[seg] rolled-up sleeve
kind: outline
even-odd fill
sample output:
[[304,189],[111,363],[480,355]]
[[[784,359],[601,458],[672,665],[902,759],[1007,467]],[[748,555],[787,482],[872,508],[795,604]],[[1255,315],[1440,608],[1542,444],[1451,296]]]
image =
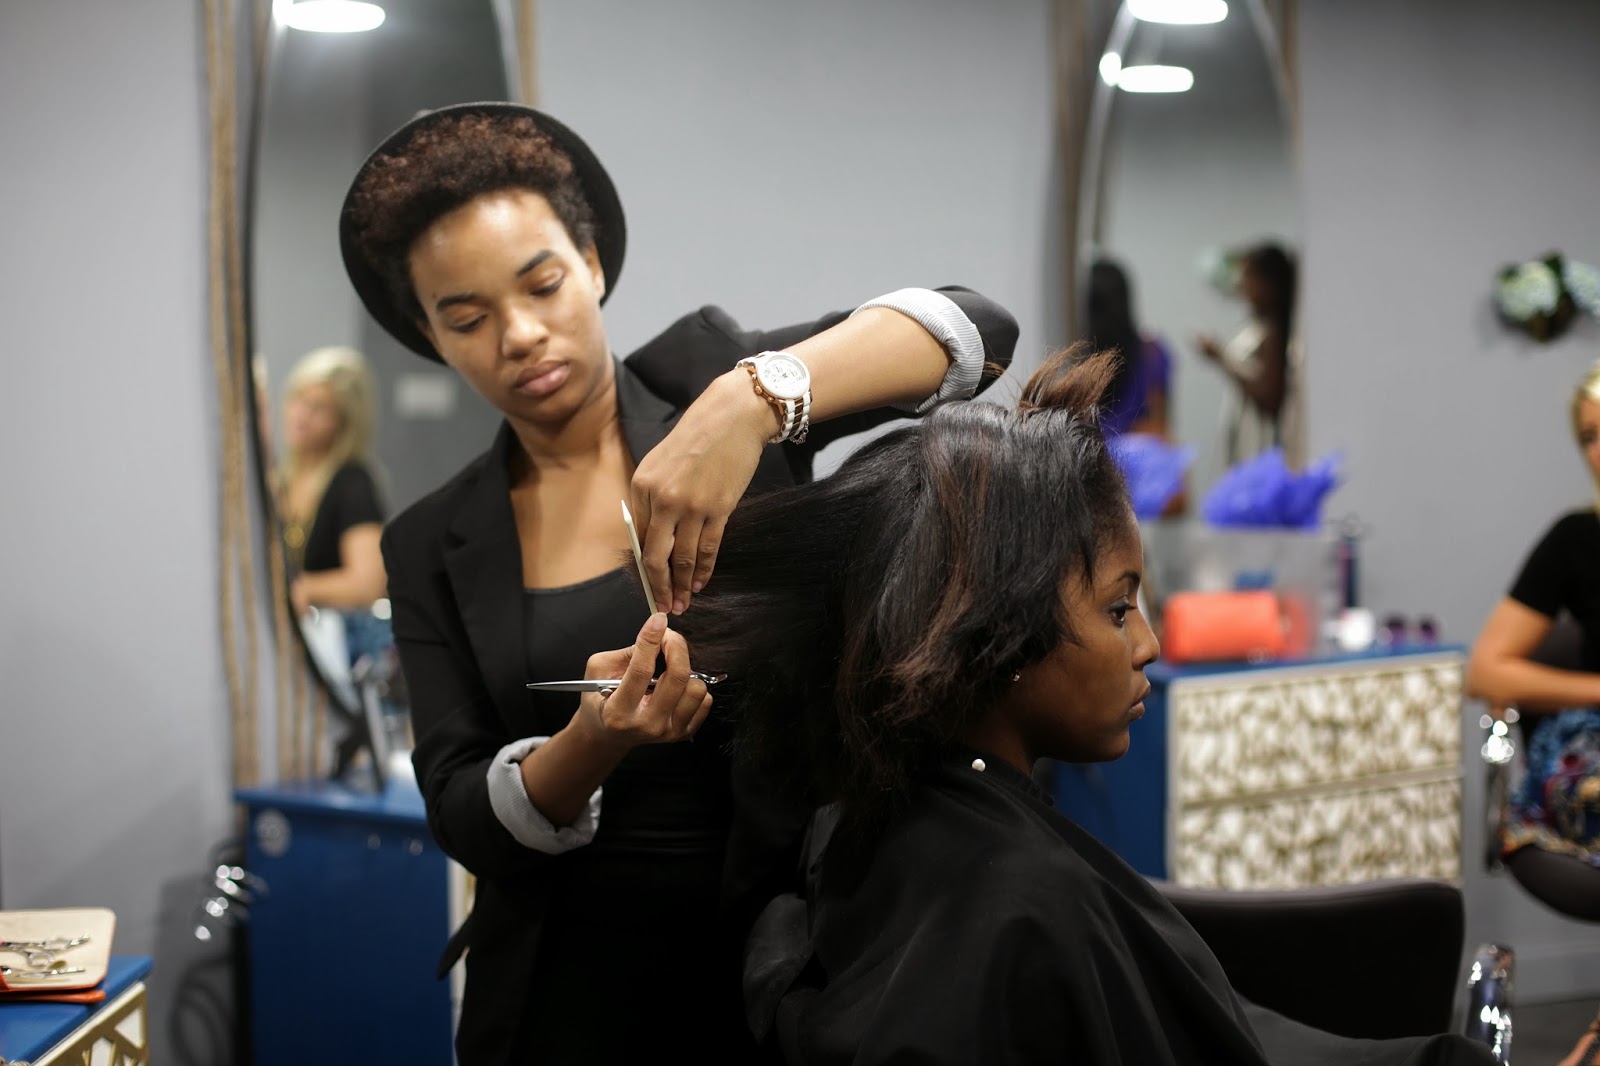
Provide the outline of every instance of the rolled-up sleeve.
[[516,741],[503,747],[491,761],[488,769],[487,784],[490,804],[497,818],[514,839],[526,847],[547,854],[559,854],[591,843],[598,826],[603,788],[595,790],[584,809],[570,826],[556,828],[535,806],[529,798],[521,777],[520,762],[547,741],[549,737],[531,737]]
[[944,400],[971,398],[981,382],[985,363],[985,348],[980,331],[957,303],[944,294],[928,288],[903,288],[864,303],[854,313],[878,306],[895,310],[918,322],[944,347],[950,360],[950,365],[938,390],[921,401],[900,405],[902,409],[918,415]]

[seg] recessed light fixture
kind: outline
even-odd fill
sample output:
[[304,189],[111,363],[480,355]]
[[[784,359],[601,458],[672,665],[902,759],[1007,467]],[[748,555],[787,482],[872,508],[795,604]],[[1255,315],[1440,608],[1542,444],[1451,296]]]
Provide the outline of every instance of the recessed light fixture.
[[382,7],[359,0],[300,0],[284,4],[281,0],[274,6],[277,17],[288,27],[305,31],[331,33],[348,33],[369,31],[381,25],[386,17]]
[[1224,21],[1228,12],[1228,6],[1225,0],[1127,0],[1128,11],[1135,17],[1143,21],[1172,24],[1208,24]]
[[1188,91],[1193,86],[1194,78],[1192,72],[1186,67],[1161,65],[1134,65],[1120,68],[1115,83],[1117,87],[1125,91],[1137,93],[1176,93]]
[[1098,69],[1101,79],[1109,86],[1116,87],[1121,69],[1121,56],[1115,52],[1107,52],[1101,58]]

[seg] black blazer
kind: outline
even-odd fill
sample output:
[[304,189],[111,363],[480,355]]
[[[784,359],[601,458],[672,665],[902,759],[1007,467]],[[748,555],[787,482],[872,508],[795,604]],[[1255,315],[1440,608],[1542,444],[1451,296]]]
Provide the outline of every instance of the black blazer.
[[[511,506],[507,461],[518,443],[509,425],[503,425],[492,446],[439,489],[417,502],[387,525],[383,538],[393,630],[406,680],[417,742],[413,761],[432,832],[442,849],[477,877],[474,910],[440,968],[447,971],[462,947],[471,947],[457,1046],[462,1066],[511,1061],[544,913],[549,880],[539,874],[562,859],[521,846],[500,823],[488,802],[487,775],[490,761],[505,744],[534,733],[527,724],[532,702],[526,687],[520,544]],[[667,435],[684,409],[717,377],[747,355],[786,347],[844,320],[847,312],[772,332],[743,331],[720,308],[706,307],[681,319],[618,365],[617,393],[623,435],[636,463]],[[789,875],[805,825],[804,812],[785,812],[746,801],[735,781],[739,806],[730,846],[729,896],[745,898]],[[816,424],[805,444],[766,447],[749,490],[752,494],[810,479],[814,453],[832,441],[898,416],[894,410],[878,410]],[[979,329],[992,370],[984,385],[1009,363],[1017,335],[1016,323],[1002,308],[966,289],[945,289]],[[738,910],[752,915],[758,903]]]

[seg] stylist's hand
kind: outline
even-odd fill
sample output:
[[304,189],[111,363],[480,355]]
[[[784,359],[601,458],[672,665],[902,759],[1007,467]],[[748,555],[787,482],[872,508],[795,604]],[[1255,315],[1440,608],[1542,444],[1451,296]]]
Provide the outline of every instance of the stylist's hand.
[[1197,335],[1194,342],[1197,348],[1204,357],[1214,362],[1220,362],[1223,354],[1221,345],[1212,337],[1208,335]]
[[670,434],[639,463],[632,481],[630,507],[640,536],[646,578],[661,610],[682,613],[712,574],[726,522],[751,482],[765,442],[779,429],[775,410],[755,393],[746,370],[737,369],[718,378],[683,414]]
[[[585,679],[620,678],[622,683],[608,698],[596,693],[584,693],[574,722],[615,749],[626,750],[645,744],[675,742],[692,736],[708,715],[713,701],[704,682],[691,676],[687,644],[680,634],[668,630],[666,614],[657,612],[644,624],[633,647],[591,655],[585,671]],[[659,654],[664,656],[666,665],[653,692],[646,693]]]

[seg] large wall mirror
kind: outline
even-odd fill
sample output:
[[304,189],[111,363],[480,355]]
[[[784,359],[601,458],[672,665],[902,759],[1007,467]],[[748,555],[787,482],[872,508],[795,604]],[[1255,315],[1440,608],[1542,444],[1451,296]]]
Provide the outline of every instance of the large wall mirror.
[[[385,0],[383,23],[365,32],[309,32],[288,25],[280,3],[268,32],[253,160],[250,265],[251,347],[263,458],[285,550],[288,578],[352,562],[338,531],[354,516],[368,527],[354,546],[376,551],[376,526],[442,482],[490,439],[499,416],[451,372],[418,359],[382,331],[362,308],[342,268],[335,224],[347,186],[368,151],[419,110],[460,102],[515,97],[509,6],[488,0]],[[337,703],[370,730],[357,680],[363,654],[378,662],[388,640],[381,577],[376,588],[362,592],[360,582],[322,602],[300,622],[317,668]],[[342,474],[344,452],[353,444],[366,479]]]
[[[1242,402],[1237,386],[1202,351],[1202,337],[1222,348],[1248,343],[1253,318],[1241,287],[1236,256],[1265,243],[1276,244],[1300,264],[1300,218],[1292,93],[1273,19],[1261,0],[1162,2],[1122,2],[1112,22],[1089,114],[1079,229],[1082,243],[1077,272],[1084,294],[1080,321],[1086,335],[1091,328],[1087,304],[1096,260],[1119,266],[1131,292],[1135,322],[1146,335],[1161,341],[1171,361],[1165,427],[1172,441],[1194,447],[1185,500],[1189,514],[1230,463],[1226,445],[1233,405]],[[1302,357],[1290,326],[1288,396],[1280,422],[1286,455],[1298,459],[1297,363]],[[1152,21],[1164,16],[1221,18],[1208,23]],[[1117,338],[1094,337],[1103,347]]]

